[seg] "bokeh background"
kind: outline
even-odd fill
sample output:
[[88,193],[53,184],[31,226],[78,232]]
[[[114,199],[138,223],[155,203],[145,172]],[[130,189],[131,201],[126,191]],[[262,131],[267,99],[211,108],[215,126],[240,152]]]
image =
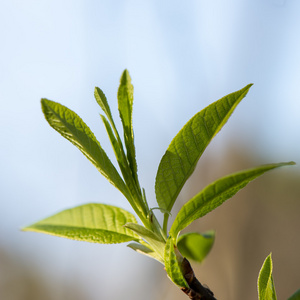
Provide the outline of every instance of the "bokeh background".
[[[131,210],[123,196],[106,181],[79,151],[48,126],[41,112],[39,99],[45,97],[62,103],[78,113],[91,128],[109,155],[113,154],[99,117],[100,110],[93,98],[94,86],[102,88],[108,97],[114,116],[118,117],[116,97],[120,75],[125,68],[129,69],[135,89],[134,123],[140,180],[145,188],[151,206],[155,206],[154,181],[160,159],[173,137],[194,114],[210,103],[253,82],[253,86],[228,123],[207,149],[195,172],[180,194],[175,211],[208,182],[228,173],[263,163],[295,160],[299,165],[300,157],[300,98],[299,93],[300,71],[300,2],[296,0],[160,1],[156,0],[132,1],[22,1],[0,1],[0,122],[1,152],[0,167],[0,300],[56,300],[143,299],[147,300],[176,299],[188,299],[167,278],[161,265],[121,245],[100,245],[71,241],[35,233],[21,232],[20,228],[61,210],[89,202],[109,203]],[[215,229],[217,233],[215,246],[204,264],[195,268],[198,278],[213,290],[217,298],[223,300],[256,299],[256,281],[259,270],[266,256],[272,251],[274,266],[274,278],[279,299],[285,299],[300,287],[299,271],[300,259],[300,196],[300,174],[298,166],[275,171],[252,183],[235,197],[188,229],[196,231]]]

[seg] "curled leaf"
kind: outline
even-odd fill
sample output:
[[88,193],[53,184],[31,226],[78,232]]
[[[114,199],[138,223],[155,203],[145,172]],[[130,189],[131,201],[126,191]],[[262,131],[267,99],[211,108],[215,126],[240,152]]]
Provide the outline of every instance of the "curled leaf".
[[201,233],[195,233],[195,232],[183,234],[179,236],[177,242],[177,246],[181,254],[188,259],[190,259],[196,261],[200,263],[203,261],[210,251],[211,250],[214,243],[215,237],[215,232],[213,231],[207,231],[209,232]]

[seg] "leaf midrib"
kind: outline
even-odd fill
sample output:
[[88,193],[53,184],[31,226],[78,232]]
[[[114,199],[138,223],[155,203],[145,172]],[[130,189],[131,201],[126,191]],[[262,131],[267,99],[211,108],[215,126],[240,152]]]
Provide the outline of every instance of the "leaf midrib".
[[[41,224],[37,224],[39,225],[34,225],[24,229],[24,230],[29,231],[35,231],[44,232],[43,229],[50,228],[67,229],[65,230],[71,229],[75,231],[75,230],[90,231],[102,232],[113,233],[126,237],[129,237],[134,238],[135,241],[137,241],[140,239],[134,235],[135,234],[131,235],[125,233],[121,233],[117,231],[99,228],[94,228],[85,226],[85,227],[78,226],[62,225],[55,225]],[[48,234],[55,235],[57,236],[57,234],[53,232],[49,232],[47,231]]]

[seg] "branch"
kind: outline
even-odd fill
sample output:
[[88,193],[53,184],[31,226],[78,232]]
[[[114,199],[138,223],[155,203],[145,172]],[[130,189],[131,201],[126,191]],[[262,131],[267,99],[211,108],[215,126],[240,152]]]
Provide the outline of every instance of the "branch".
[[182,264],[182,269],[185,279],[187,282],[189,286],[189,288],[181,288],[182,291],[187,295],[188,295],[191,300],[217,300],[214,296],[213,292],[208,288],[203,286],[197,279],[195,276],[194,272],[189,262],[186,258],[184,258]]

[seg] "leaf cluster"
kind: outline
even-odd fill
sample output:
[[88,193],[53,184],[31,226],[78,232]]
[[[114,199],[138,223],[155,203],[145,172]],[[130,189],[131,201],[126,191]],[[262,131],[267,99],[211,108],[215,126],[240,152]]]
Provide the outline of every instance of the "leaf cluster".
[[[247,86],[218,100],[194,115],[178,133],[171,142],[160,162],[157,172],[155,183],[156,198],[159,209],[164,215],[163,225],[159,223],[154,213],[154,209],[149,207],[144,189],[141,187],[138,176],[132,119],[133,101],[133,87],[129,73],[126,69],[121,77],[117,95],[119,116],[122,124],[122,135],[116,127],[114,119],[104,92],[99,87],[95,88],[94,95],[97,102],[103,112],[100,116],[114,151],[118,166],[114,165],[91,130],[77,114],[68,108],[56,102],[46,99],[41,100],[42,110],[49,125],[78,148],[109,182],[119,190],[131,205],[135,214],[111,205],[98,204],[92,203],[65,210],[24,228],[22,230],[41,232],[71,239],[105,244],[131,242],[127,245],[132,249],[156,260],[163,264],[170,279],[181,288],[190,289],[182,268],[182,264],[184,257],[201,263],[213,246],[215,235],[213,231],[202,233],[195,232],[180,234],[182,230],[189,226],[193,222],[209,213],[234,195],[251,181],[269,171],[280,167],[294,164],[293,162],[277,163],[260,166],[228,175],[213,182],[184,204],[176,216],[173,223],[169,225],[169,216],[176,200],[182,188],[194,170],[201,156],[211,141],[226,123],[237,106],[247,94],[252,84]],[[270,299],[263,296],[259,299]],[[139,224],[135,215],[140,219]]]

